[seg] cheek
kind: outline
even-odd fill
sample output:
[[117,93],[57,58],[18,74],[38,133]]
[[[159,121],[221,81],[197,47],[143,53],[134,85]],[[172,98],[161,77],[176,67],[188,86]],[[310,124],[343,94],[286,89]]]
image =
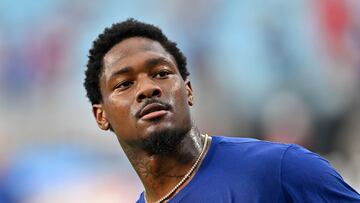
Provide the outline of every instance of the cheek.
[[172,86],[172,87],[169,94],[171,94],[170,98],[170,102],[179,112],[180,110],[182,114],[186,114],[185,113],[184,111],[188,111],[189,109],[186,86],[185,86],[184,82],[180,81],[176,81]]
[[109,100],[108,116],[109,121],[112,125],[114,127],[118,125],[121,126],[125,124],[125,125],[129,125],[127,124],[131,118],[130,117],[130,102],[127,100],[122,99],[118,98],[117,99],[114,97]]

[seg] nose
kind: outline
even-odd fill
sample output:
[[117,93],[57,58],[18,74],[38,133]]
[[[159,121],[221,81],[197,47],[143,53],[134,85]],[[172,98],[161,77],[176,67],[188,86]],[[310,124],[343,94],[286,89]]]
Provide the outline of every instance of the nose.
[[154,97],[160,97],[162,93],[162,92],[159,86],[153,81],[149,78],[145,77],[143,77],[138,84],[139,85],[136,97],[137,102],[141,102],[145,99],[151,98]]

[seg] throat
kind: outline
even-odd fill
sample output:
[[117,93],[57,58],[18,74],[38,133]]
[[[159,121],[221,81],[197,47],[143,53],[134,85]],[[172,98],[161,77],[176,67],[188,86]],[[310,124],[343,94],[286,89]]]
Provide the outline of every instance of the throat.
[[165,195],[181,182],[180,185],[188,179],[193,174],[188,172],[195,169],[193,167],[199,154],[196,156],[192,153],[187,153],[176,156],[167,157],[156,155],[151,156],[138,162],[137,166],[134,167],[140,178],[144,186],[146,195],[149,201],[149,202],[157,202],[155,201],[150,201],[151,200],[157,200]]
[[[135,169],[138,171],[138,175],[142,178],[143,177],[147,179],[155,179],[159,181],[162,179],[177,179],[183,177],[186,173],[187,169],[191,167],[199,153],[189,152],[185,152],[180,154],[176,153],[166,155],[152,155],[147,157],[143,157],[142,159],[136,161],[136,165]],[[155,181],[150,181],[153,182]]]
[[[191,166],[202,150],[203,141],[203,137],[197,129],[194,127],[180,136],[179,133],[169,134],[168,133],[164,134],[160,133],[148,140],[142,144],[136,144],[130,143],[130,145],[120,142],[121,145],[133,166],[142,180],[145,178],[155,178],[157,179],[162,177],[166,178],[179,177],[183,176]],[[169,144],[173,147],[171,150],[166,150],[162,147],[158,146],[165,146]],[[148,149],[148,147],[162,149],[156,153],[153,151]]]
[[[188,170],[185,175],[177,176],[171,176],[172,180],[157,182],[153,185],[152,184],[151,188],[145,187],[145,201],[148,197],[149,200],[156,200],[153,202],[162,202],[170,198],[175,194],[183,187],[187,184],[186,183],[190,181],[191,177],[193,177],[195,173],[203,159],[208,149],[208,144],[210,139],[209,139],[207,135],[205,135],[203,144],[202,149],[198,155],[198,156],[193,162],[193,163]],[[175,178],[176,182],[173,182]],[[156,191],[153,189],[156,188]]]
[[191,178],[195,174],[201,163],[202,159],[205,155],[211,140],[207,135],[201,135],[199,131],[196,128],[192,128],[184,137],[174,150],[168,153],[153,154],[138,145],[133,145],[122,142],[119,140],[127,156],[142,182],[144,186],[146,195],[149,202],[158,202],[158,200],[164,197],[170,197],[183,187]]

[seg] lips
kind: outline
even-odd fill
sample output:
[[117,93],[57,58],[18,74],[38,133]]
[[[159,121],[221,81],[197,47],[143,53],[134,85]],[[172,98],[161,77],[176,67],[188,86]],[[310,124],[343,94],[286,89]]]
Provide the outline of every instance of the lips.
[[143,119],[144,120],[149,120],[157,118],[162,116],[166,114],[168,110],[168,108],[167,106],[160,103],[153,103],[146,105],[139,113],[139,118]]

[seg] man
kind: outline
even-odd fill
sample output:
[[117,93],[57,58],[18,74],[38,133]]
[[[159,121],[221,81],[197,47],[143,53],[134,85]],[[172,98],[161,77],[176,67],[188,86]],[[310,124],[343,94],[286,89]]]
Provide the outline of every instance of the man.
[[298,146],[281,144],[242,138],[229,138],[217,136],[209,136],[200,132],[192,121],[189,108],[194,104],[193,94],[185,58],[174,42],[169,41],[159,28],[131,19],[126,21],[115,24],[108,28],[95,40],[89,56],[84,85],[93,108],[93,113],[99,127],[103,130],[112,130],[116,135],[120,144],[143,184],[145,189],[137,202],[300,202],[360,202],[360,195],[342,180],[340,175],[322,158]]

